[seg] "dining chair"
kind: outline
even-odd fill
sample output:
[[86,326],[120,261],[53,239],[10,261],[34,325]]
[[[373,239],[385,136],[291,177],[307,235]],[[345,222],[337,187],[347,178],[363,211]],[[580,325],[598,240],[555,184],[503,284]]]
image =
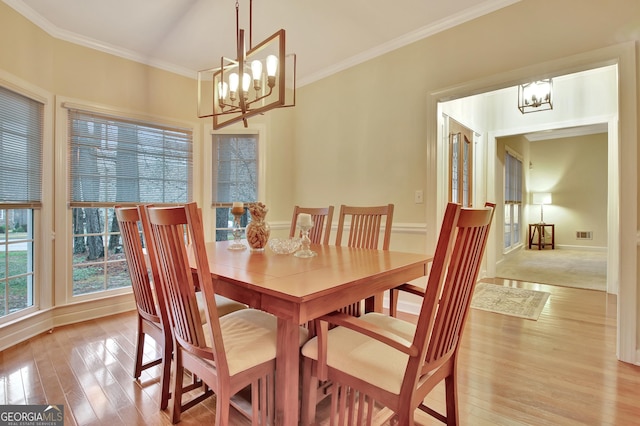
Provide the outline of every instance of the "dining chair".
[[[336,246],[345,245],[349,247],[370,249],[389,250],[393,218],[394,204],[375,206],[353,206],[341,205],[339,213],[336,240]],[[341,311],[355,316],[360,316],[362,312],[362,302],[357,302],[341,309]],[[370,311],[382,311],[382,296],[376,298],[377,306],[373,306],[371,301],[367,300],[365,310]]]
[[[163,292],[155,292],[150,279],[142,243],[142,233],[139,212],[136,207],[116,207],[115,211],[118,223],[137,310],[137,328],[136,351],[134,370],[134,378],[138,380],[145,369],[161,364],[161,374],[160,378],[161,392],[160,410],[167,408],[170,395],[169,389],[172,346],[172,338],[166,309],[162,309],[164,302]],[[146,335],[151,337],[161,348],[159,357],[144,363],[144,344]]]
[[[116,206],[115,211],[120,230],[124,252],[131,281],[138,314],[137,318],[138,322],[136,345],[136,355],[134,369],[134,378],[138,379],[144,370],[157,365],[161,365],[161,373],[160,377],[161,393],[160,410],[165,409],[171,396],[169,388],[171,360],[173,349],[171,330],[164,294],[161,286],[155,284],[159,282],[159,274],[155,265],[155,251],[152,245],[148,244],[150,231],[146,212],[143,207],[128,207]],[[241,303],[219,296],[216,300],[219,314],[223,315],[247,307]],[[144,344],[147,334],[161,347],[161,355],[157,358],[144,363]],[[204,300],[202,294],[198,292],[197,297],[199,314],[204,320]],[[185,388],[184,392],[202,385],[195,377],[193,383]]]
[[[356,318],[337,311],[319,318],[317,326],[318,335],[303,346],[303,376],[302,425],[315,422],[317,380],[330,380],[336,388],[332,393],[331,415],[339,424],[352,423],[355,416],[358,425],[366,419],[370,422],[376,411],[374,407],[384,406],[391,410],[393,424],[412,426],[414,422],[414,411],[418,408],[448,425],[458,425],[457,383],[457,355],[486,244],[495,206],[491,203],[483,209],[463,209],[457,204],[449,203],[446,209],[425,290],[408,284],[402,286],[422,296],[421,309],[416,324],[378,313],[368,313]],[[424,404],[424,399],[442,379],[445,383],[446,415],[436,411]],[[337,325],[329,331],[328,322]]]
[[[251,386],[251,413],[241,412],[252,420],[252,424],[273,424],[274,408],[274,372],[275,368],[277,321],[274,316],[258,310],[247,308],[219,317],[216,307],[214,283],[209,267],[202,222],[195,202],[180,207],[151,207],[147,209],[161,282],[169,308],[174,340],[174,371],[173,400],[171,417],[174,424],[180,421],[181,412],[215,394],[215,425],[228,425],[233,396],[246,387]],[[191,238],[191,246],[201,290],[204,294],[207,322],[203,324],[197,312],[194,283],[188,250],[183,241],[183,232],[185,225]],[[182,381],[185,368],[207,384],[205,391],[182,403]],[[299,342],[300,346],[307,340],[307,329],[299,328]]]
[[311,214],[313,225],[309,233],[309,237],[312,244],[319,244],[328,245],[331,230],[334,207],[331,205],[327,207],[319,208],[300,207],[296,205],[294,208],[289,237],[292,238],[300,234],[296,235],[298,214],[302,213]]

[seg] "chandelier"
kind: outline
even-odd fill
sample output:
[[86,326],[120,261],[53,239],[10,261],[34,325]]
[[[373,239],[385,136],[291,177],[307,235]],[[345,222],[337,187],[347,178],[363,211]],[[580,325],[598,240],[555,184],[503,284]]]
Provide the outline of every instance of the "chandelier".
[[247,118],[275,108],[295,106],[295,90],[296,58],[295,54],[286,54],[285,45],[286,40],[285,29],[280,29],[263,41],[254,46],[252,42],[252,0],[250,0],[248,50],[246,47],[245,30],[240,28],[239,19],[239,4],[236,0],[236,59],[221,57],[219,67],[198,71],[198,118],[213,117],[213,128],[218,129],[237,122],[242,121],[247,128]]
[[550,110],[553,108],[552,103],[552,79],[543,79],[532,83],[522,84],[518,86],[518,107],[523,114],[531,112]]

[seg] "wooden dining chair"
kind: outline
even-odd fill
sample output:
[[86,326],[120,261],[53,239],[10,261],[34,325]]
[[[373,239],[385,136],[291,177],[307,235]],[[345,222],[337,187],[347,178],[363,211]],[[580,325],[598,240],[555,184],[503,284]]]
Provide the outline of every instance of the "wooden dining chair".
[[[393,218],[394,204],[366,207],[341,205],[339,213],[336,241],[336,246],[344,245],[349,247],[370,249],[389,250]],[[356,316],[361,316],[363,302],[359,302],[345,307],[340,311]],[[365,311],[382,311],[382,295],[378,296],[375,302],[377,306],[373,306],[373,301],[366,300]]]
[[[116,206],[115,210],[120,230],[124,250],[138,314],[138,321],[136,345],[136,355],[134,369],[134,378],[138,379],[145,369],[161,364],[161,374],[160,378],[161,392],[160,409],[164,410],[168,405],[171,394],[169,389],[171,360],[173,349],[171,330],[164,294],[161,286],[155,286],[159,282],[159,274],[154,260],[156,255],[153,246],[148,244],[150,232],[146,211],[143,207],[128,207]],[[218,295],[216,301],[219,314],[224,315],[233,311],[246,308],[247,306],[235,301]],[[161,348],[161,355],[157,358],[144,363],[144,350],[145,338],[148,334]],[[201,318],[205,318],[203,296],[198,292],[198,307]],[[188,391],[202,385],[195,377],[193,383],[185,387],[182,391]]]
[[[262,311],[247,308],[220,317],[216,309],[214,283],[210,272],[201,218],[194,202],[181,207],[147,208],[155,253],[161,282],[169,308],[174,340],[174,378],[172,411],[171,415],[173,423],[179,422],[182,412],[215,393],[215,425],[228,425],[232,396],[251,385],[251,414],[240,411],[252,419],[252,424],[273,424],[274,406],[274,374],[275,366],[277,321],[275,317]],[[200,288],[204,292],[207,322],[203,324],[198,314],[192,270],[184,240],[183,231],[185,224],[191,237]],[[185,368],[206,383],[205,391],[186,402],[182,403],[182,381]],[[307,340],[307,330],[299,328],[299,345]]]
[[[166,309],[161,309],[164,305],[163,292],[156,292],[150,279],[142,243],[143,239],[139,213],[137,207],[116,207],[115,211],[120,231],[137,310],[137,328],[136,351],[133,377],[139,379],[143,370],[161,364],[161,374],[160,378],[161,394],[160,409],[163,410],[167,407],[170,396],[169,388],[172,347],[172,338]],[[161,349],[159,357],[144,363],[144,350],[145,338],[148,334]]]
[[313,226],[309,233],[309,237],[312,244],[319,244],[328,245],[331,231],[334,206],[331,205],[327,207],[319,208],[300,207],[296,205],[294,208],[291,224],[289,238],[299,237],[299,230],[297,235],[297,219],[299,214],[302,213],[310,214],[313,222]]
[[[414,426],[414,411],[418,408],[448,425],[458,425],[457,383],[457,358],[462,336],[485,247],[495,206],[491,204],[483,209],[462,209],[459,205],[450,203],[446,210],[426,288],[420,292],[408,284],[404,286],[423,297],[420,313],[416,324],[377,313],[369,313],[357,318],[337,312],[321,317],[317,325],[318,335],[303,346],[303,381],[302,424],[312,424],[315,420],[317,380],[330,380],[336,388],[332,393],[331,416],[341,425],[356,418],[356,424],[371,420],[376,407],[383,405],[392,411],[392,424]],[[423,404],[425,397],[441,380],[445,381],[446,416]],[[329,331],[328,322],[337,326]]]

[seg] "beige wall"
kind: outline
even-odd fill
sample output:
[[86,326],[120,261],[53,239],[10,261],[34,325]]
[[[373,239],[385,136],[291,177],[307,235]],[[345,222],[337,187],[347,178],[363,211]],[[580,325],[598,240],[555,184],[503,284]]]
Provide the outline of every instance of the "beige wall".
[[[560,246],[573,247],[607,247],[607,134],[601,134],[533,142],[530,146],[530,192],[551,192],[553,204],[544,208],[544,218],[546,223],[554,223],[556,227],[556,244]],[[575,231],[593,231],[593,240],[577,240]],[[539,207],[534,205],[529,214],[529,223],[539,221]]]

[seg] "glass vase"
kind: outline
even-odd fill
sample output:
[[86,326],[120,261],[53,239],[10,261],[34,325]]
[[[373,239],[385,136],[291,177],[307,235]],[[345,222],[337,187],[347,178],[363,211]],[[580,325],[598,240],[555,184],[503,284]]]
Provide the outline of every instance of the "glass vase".
[[270,225],[266,221],[262,220],[252,220],[247,226],[245,231],[246,237],[247,242],[252,252],[262,252],[265,248],[269,239],[270,233]]

